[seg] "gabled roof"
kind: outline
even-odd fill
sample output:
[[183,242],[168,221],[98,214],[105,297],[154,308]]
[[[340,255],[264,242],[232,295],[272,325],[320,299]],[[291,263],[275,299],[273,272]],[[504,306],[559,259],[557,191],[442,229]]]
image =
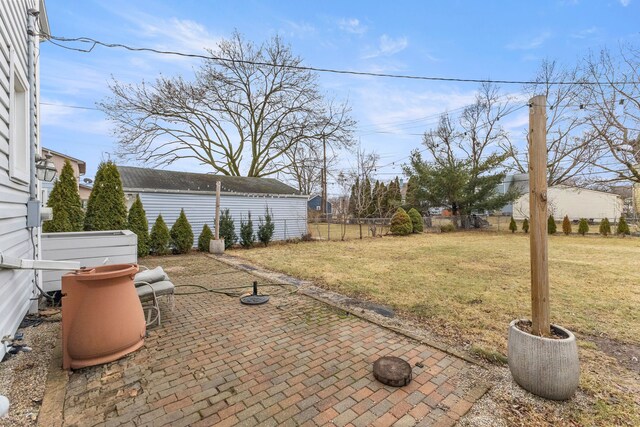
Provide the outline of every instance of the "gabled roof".
[[214,193],[216,188],[216,182],[220,180],[223,193],[229,193],[286,195],[301,195],[296,189],[275,179],[267,178],[242,177],[163,170],[124,166],[117,166],[119,171],[125,192],[171,192]]
[[79,170],[79,174],[83,176],[86,172],[86,165],[85,161],[75,158],[70,156],[45,147],[42,147],[42,151],[43,153],[47,153],[70,160],[72,162],[77,163]]

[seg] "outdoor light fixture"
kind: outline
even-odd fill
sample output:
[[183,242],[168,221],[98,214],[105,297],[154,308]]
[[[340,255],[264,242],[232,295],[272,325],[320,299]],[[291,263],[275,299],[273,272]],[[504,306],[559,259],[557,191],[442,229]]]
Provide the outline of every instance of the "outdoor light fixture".
[[54,164],[50,159],[52,155],[47,155],[46,157],[36,154],[36,175],[38,179],[42,181],[51,182],[56,176],[57,172],[56,168]]

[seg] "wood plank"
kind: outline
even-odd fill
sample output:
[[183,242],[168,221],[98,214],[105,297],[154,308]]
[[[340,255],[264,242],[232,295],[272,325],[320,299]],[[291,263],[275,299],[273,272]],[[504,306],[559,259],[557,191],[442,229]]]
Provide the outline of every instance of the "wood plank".
[[550,336],[550,330],[548,257],[547,224],[547,156],[546,133],[546,96],[540,95],[531,98],[529,114],[529,150],[530,222],[531,290],[532,314],[532,333],[541,336]]

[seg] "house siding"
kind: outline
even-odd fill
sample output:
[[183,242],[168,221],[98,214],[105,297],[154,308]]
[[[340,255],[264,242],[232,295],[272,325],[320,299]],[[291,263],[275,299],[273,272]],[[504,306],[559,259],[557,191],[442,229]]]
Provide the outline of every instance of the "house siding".
[[[10,137],[10,96],[13,89],[10,85],[10,46],[14,49],[18,60],[26,73],[27,67],[27,9],[39,7],[39,2],[32,0],[14,0],[10,1],[0,1],[0,252],[10,256],[21,258],[37,258],[39,235],[34,230],[33,241],[36,247],[35,254],[31,240],[30,231],[26,228],[27,202],[29,198],[29,185],[15,181],[10,178],[10,144],[29,144],[28,140],[22,141],[13,141]],[[32,270],[18,270],[0,269],[0,336],[13,335],[30,306],[36,277]],[[0,344],[0,361],[5,353],[5,347]],[[36,90],[36,103],[39,96]],[[38,75],[37,62],[35,74]]]
[[[247,219],[249,211],[251,214],[255,233],[259,225],[259,218],[264,216],[267,206],[270,210],[275,226],[273,240],[285,240],[291,238],[298,238],[307,233],[307,196],[296,196],[234,195],[222,193],[221,198],[221,210],[229,209],[238,235],[240,235],[240,224],[241,218]],[[197,246],[197,238],[206,222],[213,231],[215,210],[215,194],[195,194],[148,192],[139,194],[146,213],[150,229],[158,215],[162,214],[163,218],[170,228],[177,219],[182,207],[192,227],[194,235],[194,246]],[[130,203],[135,199],[135,195],[129,194]]]

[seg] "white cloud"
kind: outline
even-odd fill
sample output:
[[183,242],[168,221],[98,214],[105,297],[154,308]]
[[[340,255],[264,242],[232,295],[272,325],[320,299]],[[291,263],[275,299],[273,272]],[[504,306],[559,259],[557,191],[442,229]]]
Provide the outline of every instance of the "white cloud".
[[593,36],[597,34],[599,31],[598,27],[594,26],[592,26],[592,27],[581,30],[571,34],[570,38],[581,39],[585,39]]
[[377,49],[363,56],[363,59],[368,59],[377,57],[382,56],[390,56],[400,52],[407,48],[408,44],[408,39],[405,37],[399,37],[395,38],[391,37],[384,33],[379,39],[378,45]]
[[619,0],[621,5],[624,7],[628,6],[630,4],[631,0]]
[[303,38],[317,34],[317,29],[311,24],[302,21],[298,22],[289,20],[282,20],[286,23],[287,27],[284,31],[288,36],[294,37]]
[[535,49],[541,46],[545,41],[549,39],[552,35],[550,31],[545,31],[541,33],[528,39],[523,39],[511,42],[512,43],[507,44],[506,48],[512,50],[530,50]]
[[367,27],[360,22],[358,18],[354,18],[344,19],[345,18],[338,20],[338,25],[340,29],[346,32],[354,34],[363,34],[367,31]]
[[151,18],[147,16],[142,19],[136,20],[140,32],[142,36],[148,39],[154,39],[160,48],[197,53],[201,53],[204,49],[209,48],[214,49],[220,41],[220,37],[218,37],[209,32],[206,27],[194,21],[175,18],[163,19],[155,17]]

